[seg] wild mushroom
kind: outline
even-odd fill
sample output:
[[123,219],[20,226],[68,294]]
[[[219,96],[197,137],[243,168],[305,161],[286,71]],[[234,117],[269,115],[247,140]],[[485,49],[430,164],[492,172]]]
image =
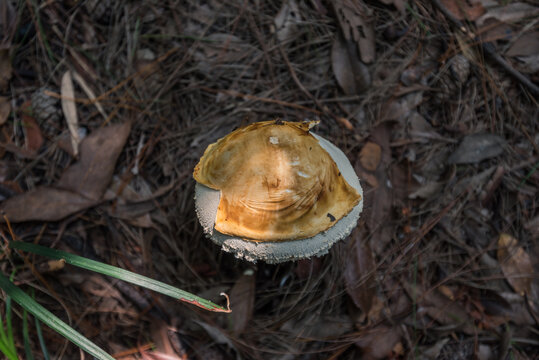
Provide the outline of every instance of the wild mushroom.
[[271,263],[276,263],[326,254],[333,244],[347,236],[355,226],[363,206],[361,186],[352,166],[342,151],[328,141],[308,130],[319,122],[298,123],[276,120],[255,123],[236,130],[209,146],[195,168],[193,175],[196,181],[195,196],[196,212],[206,234],[224,250],[250,261],[262,260]]

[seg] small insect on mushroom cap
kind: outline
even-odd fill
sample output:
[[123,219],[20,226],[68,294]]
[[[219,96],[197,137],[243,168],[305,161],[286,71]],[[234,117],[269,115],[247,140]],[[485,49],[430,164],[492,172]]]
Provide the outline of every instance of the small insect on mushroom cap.
[[197,182],[212,189],[220,191],[220,198],[215,219],[215,229],[221,233],[254,242],[287,241],[309,238],[327,230],[344,217],[361,201],[361,194],[347,182],[333,159],[309,130],[317,122],[301,123],[273,120],[255,123],[238,129],[209,146],[195,168],[193,176]]

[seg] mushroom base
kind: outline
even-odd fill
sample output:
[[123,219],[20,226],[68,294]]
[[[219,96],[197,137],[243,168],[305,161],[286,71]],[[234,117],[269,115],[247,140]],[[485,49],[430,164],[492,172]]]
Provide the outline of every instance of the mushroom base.
[[237,257],[253,262],[261,260],[271,264],[323,255],[327,253],[333,244],[349,235],[352,230],[356,225],[363,207],[363,195],[361,186],[353,168],[345,154],[332,143],[317,135],[313,134],[318,140],[323,148],[330,154],[346,181],[359,192],[362,197],[361,201],[344,217],[329,229],[310,238],[286,241],[268,242],[258,242],[250,241],[220,233],[214,228],[216,216],[220,198],[220,191],[211,189],[197,182],[195,189],[195,205],[197,215],[205,233],[210,239],[224,250],[232,253]]

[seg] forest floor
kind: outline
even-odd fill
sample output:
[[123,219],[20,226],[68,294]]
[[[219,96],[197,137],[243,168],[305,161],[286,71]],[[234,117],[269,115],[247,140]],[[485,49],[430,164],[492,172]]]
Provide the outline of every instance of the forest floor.
[[[539,355],[539,196],[539,103],[539,7],[532,1],[386,0],[184,1],[96,0],[64,1],[0,0],[0,209],[3,214],[1,268],[4,275],[63,320],[118,359],[537,359]],[[314,131],[340,147],[354,166],[364,190],[365,205],[357,228],[325,256],[274,265],[238,260],[206,238],[195,214],[193,168],[208,145],[240,126],[277,118],[289,121],[321,120]],[[12,239],[53,247],[136,272],[226,305],[222,292],[230,296],[232,313],[215,313],[97,274],[6,248]],[[22,310],[3,294],[0,306],[4,320],[12,309],[14,340],[19,357],[29,349],[36,359],[44,358],[40,335],[52,359],[85,358],[78,348],[45,325],[38,331],[32,319],[24,331]],[[94,168],[85,160],[89,154],[101,162]]]

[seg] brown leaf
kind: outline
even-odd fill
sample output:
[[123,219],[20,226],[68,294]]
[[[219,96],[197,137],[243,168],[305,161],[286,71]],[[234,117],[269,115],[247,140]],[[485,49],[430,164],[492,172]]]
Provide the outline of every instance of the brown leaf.
[[332,68],[338,83],[347,95],[356,95],[362,93],[370,86],[371,78],[369,71],[366,65],[358,58],[357,51],[355,51],[355,44],[342,38],[339,34],[335,39],[332,48],[332,52],[331,56],[332,60]]
[[347,292],[354,302],[355,305],[365,313],[369,312],[371,308],[375,294],[374,276],[375,264],[371,249],[367,240],[368,238],[364,227],[356,227],[351,234],[352,244],[353,248],[350,250],[346,265],[344,272],[344,278]]
[[9,82],[12,76],[12,66],[9,51],[9,49],[0,49],[0,91],[6,91],[8,87]]
[[505,54],[507,56],[529,56],[539,54],[539,31],[532,31],[524,34],[516,40],[513,44]]
[[81,159],[67,169],[59,181],[53,186],[40,187],[26,193],[9,198],[0,205],[0,211],[4,212],[10,221],[17,222],[37,220],[44,221],[58,221],[74,213],[95,205],[99,202],[111,179],[115,164],[129,134],[130,122],[120,125],[114,125],[96,130],[81,143]]
[[78,132],[78,119],[75,101],[74,102],[75,97],[74,88],[71,73],[70,71],[66,71],[62,77],[61,84],[61,89],[62,97],[61,101],[63,113],[68,125],[68,127],[71,137],[71,141],[74,155],[77,156],[78,154],[80,139]]
[[476,20],[477,26],[481,26],[489,19],[495,19],[501,22],[506,23],[516,22],[524,18],[537,16],[539,13],[539,7],[528,4],[521,2],[513,2],[506,5],[492,8],[487,12]]
[[448,159],[449,164],[463,164],[478,163],[486,159],[492,158],[502,154],[504,150],[505,140],[497,135],[485,133],[486,134],[474,134],[466,136]]
[[418,189],[413,192],[409,194],[409,198],[412,199],[420,198],[425,199],[429,199],[433,197],[437,194],[439,193],[443,186],[443,184],[438,182],[428,182],[425,184],[421,185]]
[[366,6],[361,2],[350,0],[336,0],[333,3],[338,21],[343,34],[346,41],[357,44],[361,60],[366,63],[370,63],[374,61],[375,57],[375,40],[374,31],[371,25],[366,21],[371,17]]
[[297,31],[297,27],[301,20],[301,14],[298,6],[295,0],[285,0],[280,10],[274,19],[274,23],[276,31],[276,35],[278,39],[282,42],[288,40]]
[[36,156],[38,151],[43,144],[44,143],[44,139],[38,124],[34,117],[24,114],[22,116],[22,123],[25,136],[25,149]]
[[452,325],[469,335],[472,335],[476,333],[476,329],[474,327],[473,320],[463,306],[457,302],[449,299],[436,289],[427,291],[425,291],[418,286],[416,286],[409,284],[404,284],[406,289],[413,301],[417,302],[431,318],[443,325]]
[[392,191],[388,186],[388,176],[386,169],[389,165],[391,161],[391,150],[389,145],[390,139],[390,124],[383,123],[375,128],[372,133],[372,141],[380,146],[382,150],[381,158],[381,162],[375,173],[379,186],[372,191],[371,196],[365,198],[366,204],[372,210],[368,213],[366,221],[370,231],[372,232],[371,245],[376,254],[380,254],[383,250],[385,246],[391,239],[393,228],[387,223],[390,219],[392,206],[393,196]]
[[151,338],[155,345],[153,349],[163,354],[167,355],[169,359],[178,359],[170,338],[169,331],[170,333],[170,326],[164,321],[160,319],[153,319],[150,326]]
[[485,13],[485,10],[480,2],[471,3],[465,0],[441,0],[442,3],[447,10],[454,15],[457,19],[462,20],[468,20],[473,21],[475,20]]
[[378,144],[371,142],[367,142],[360,151],[359,158],[361,164],[366,170],[371,171],[375,171],[380,163],[381,159],[381,148]]
[[[7,216],[8,220],[12,222],[34,221],[57,221],[79,211],[95,205],[97,201],[91,200],[71,191],[59,189],[52,187],[39,187],[37,189],[9,198],[0,205],[0,211]],[[4,222],[3,217],[0,221]]]
[[398,327],[388,327],[380,325],[363,335],[355,342],[356,346],[360,347],[362,350],[363,359],[378,359],[389,358],[394,347],[399,341],[401,337],[401,333]]
[[532,278],[534,273],[532,263],[530,258],[523,248],[518,245],[518,241],[513,237],[511,235],[502,233],[499,237],[497,254],[499,262],[506,279],[516,292],[523,296],[526,294],[530,294],[531,290]]
[[115,167],[116,161],[122,150],[129,134],[131,125],[128,121],[127,123],[112,125],[96,130],[82,141],[80,145],[80,157],[79,161],[71,166],[64,172],[56,186],[59,188],[70,190],[78,193],[90,199],[99,200],[107,188],[112,176]]
[[231,314],[233,327],[233,331],[237,334],[240,334],[244,332],[253,315],[255,290],[255,277],[252,270],[247,270],[236,282],[230,293],[231,309],[233,310]]
[[9,99],[9,98],[0,96],[0,125],[2,125],[6,122],[9,115],[11,111],[11,105]]
[[15,9],[10,1],[0,1],[0,46],[3,45],[5,46],[10,44],[12,38],[17,29],[17,18],[16,14]]

